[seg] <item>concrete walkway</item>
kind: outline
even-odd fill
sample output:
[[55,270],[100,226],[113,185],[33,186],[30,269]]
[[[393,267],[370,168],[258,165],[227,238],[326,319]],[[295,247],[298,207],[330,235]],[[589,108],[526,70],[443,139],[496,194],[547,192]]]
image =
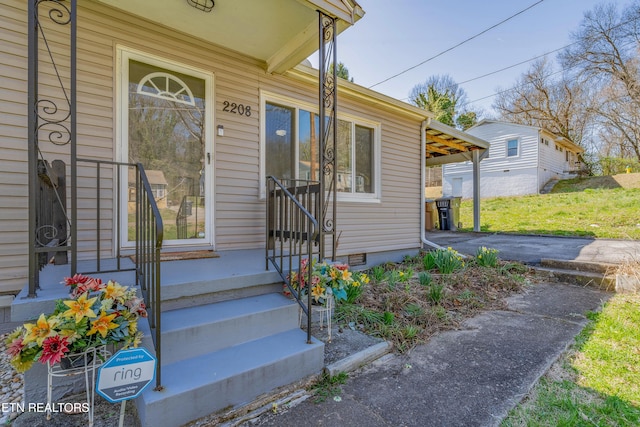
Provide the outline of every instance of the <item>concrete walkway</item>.
[[[587,323],[586,312],[598,309],[612,294],[597,289],[572,285],[547,283],[532,286],[507,300],[506,310],[485,312],[465,322],[461,329],[440,334],[407,355],[388,355],[351,376],[338,400],[328,400],[317,405],[309,400],[291,408],[281,408],[278,413],[263,416],[256,425],[271,426],[497,426],[510,409],[518,403],[565,350]],[[480,246],[498,249],[502,259],[538,264],[542,258],[591,262],[619,263],[625,260],[640,259],[640,242],[615,240],[473,233],[434,232],[429,234],[428,239],[445,247],[450,246],[462,253],[473,255]]]
[[389,355],[368,366],[348,380],[338,401],[330,399],[319,405],[308,400],[290,409],[281,408],[280,413],[265,416],[255,425],[270,426],[483,426],[497,426],[510,409],[515,406],[567,347],[586,324],[585,312],[599,308],[610,295],[599,290],[569,285],[544,284],[532,286],[524,293],[509,298],[507,310],[486,312],[467,321],[460,330],[439,334],[426,344],[416,348],[408,355]]

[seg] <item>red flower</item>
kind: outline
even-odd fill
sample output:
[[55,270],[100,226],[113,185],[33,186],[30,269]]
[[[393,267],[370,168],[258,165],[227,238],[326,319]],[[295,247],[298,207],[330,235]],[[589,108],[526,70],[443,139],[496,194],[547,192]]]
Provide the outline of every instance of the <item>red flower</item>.
[[14,357],[18,355],[24,347],[23,340],[22,338],[17,338],[12,342],[8,348],[7,347],[6,353],[12,357]]
[[71,296],[72,298],[76,298],[84,293],[89,292],[93,292],[101,290],[106,286],[99,278],[89,278],[85,276],[81,276],[87,279],[82,282],[75,285],[73,284],[71,285],[72,289]]
[[72,286],[81,284],[85,283],[90,280],[94,280],[90,277],[79,274],[75,274],[74,276],[70,277],[65,277],[62,283],[63,283],[67,286]]
[[43,347],[42,354],[40,358],[40,362],[45,363],[49,362],[51,364],[59,363],[61,359],[65,354],[68,350],[67,344],[69,344],[66,337],[62,337],[58,335],[52,336],[45,339],[42,346]]

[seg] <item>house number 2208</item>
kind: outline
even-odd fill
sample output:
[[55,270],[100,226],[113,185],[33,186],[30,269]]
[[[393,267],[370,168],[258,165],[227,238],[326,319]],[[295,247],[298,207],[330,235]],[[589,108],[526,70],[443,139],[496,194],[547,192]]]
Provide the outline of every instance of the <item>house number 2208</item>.
[[233,102],[225,101],[223,103],[223,111],[245,116],[250,117],[252,113],[251,106],[239,104]]

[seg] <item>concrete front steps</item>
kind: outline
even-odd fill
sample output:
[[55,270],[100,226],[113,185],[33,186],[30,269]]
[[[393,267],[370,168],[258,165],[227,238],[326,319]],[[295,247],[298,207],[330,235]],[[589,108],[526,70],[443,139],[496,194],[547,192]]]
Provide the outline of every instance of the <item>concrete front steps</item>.
[[261,293],[257,295],[243,297],[163,312],[162,337],[162,391],[154,391],[149,387],[136,401],[142,427],[161,426],[179,426],[219,411],[247,404],[260,395],[320,372],[323,367],[324,343],[314,339],[310,345],[306,343],[306,334],[298,326],[298,304],[277,293]]
[[616,283],[614,272],[616,265],[613,264],[588,262],[569,260],[546,259],[542,258],[540,263],[540,267],[535,268],[538,272],[545,273],[551,277],[563,281],[579,284],[585,286],[591,286],[606,290],[614,290]]
[[[264,249],[253,250],[221,251],[218,258],[161,262],[162,298],[162,384],[165,390],[156,392],[151,384],[135,401],[143,427],[159,426],[176,427],[224,409],[243,406],[261,395],[321,372],[323,368],[324,344],[316,339],[308,345],[306,335],[298,326],[298,305],[282,295],[282,278],[273,270],[265,270]],[[69,290],[59,282],[70,274],[70,265],[47,265],[41,272],[41,287],[36,298],[27,298],[26,287],[12,303],[12,321],[27,321],[54,310],[56,300],[66,298]],[[27,402],[47,402],[47,375],[44,365],[37,364],[25,374],[25,398]],[[59,378],[54,382],[53,400],[83,389],[84,379],[78,378]],[[115,280],[124,285],[131,285],[136,281],[133,272],[91,274],[105,281]],[[144,334],[143,345],[151,351],[155,352],[147,322],[138,323]],[[116,260],[102,260],[102,266],[106,271],[118,268]],[[79,271],[93,271],[95,261],[81,261]],[[122,268],[133,267],[129,258],[122,260]]]

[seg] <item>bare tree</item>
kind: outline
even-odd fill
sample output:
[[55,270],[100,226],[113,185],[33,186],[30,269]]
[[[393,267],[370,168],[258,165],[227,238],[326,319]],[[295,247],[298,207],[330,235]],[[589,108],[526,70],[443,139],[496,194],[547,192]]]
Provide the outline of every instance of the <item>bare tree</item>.
[[580,84],[599,87],[597,98],[599,102],[592,106],[592,111],[598,116],[599,134],[604,140],[608,150],[621,157],[633,156],[640,160],[640,63],[638,55],[640,37],[640,2],[636,1],[619,12],[615,4],[598,5],[591,11],[586,12],[578,30],[572,36],[575,43],[565,50],[560,58],[564,68],[573,70]]
[[534,62],[510,90],[500,91],[492,107],[500,114],[501,119],[511,122],[545,128],[578,144],[582,144],[586,132],[592,121],[591,94],[592,90],[588,86],[580,84],[565,74],[554,72],[551,62],[547,58]]

